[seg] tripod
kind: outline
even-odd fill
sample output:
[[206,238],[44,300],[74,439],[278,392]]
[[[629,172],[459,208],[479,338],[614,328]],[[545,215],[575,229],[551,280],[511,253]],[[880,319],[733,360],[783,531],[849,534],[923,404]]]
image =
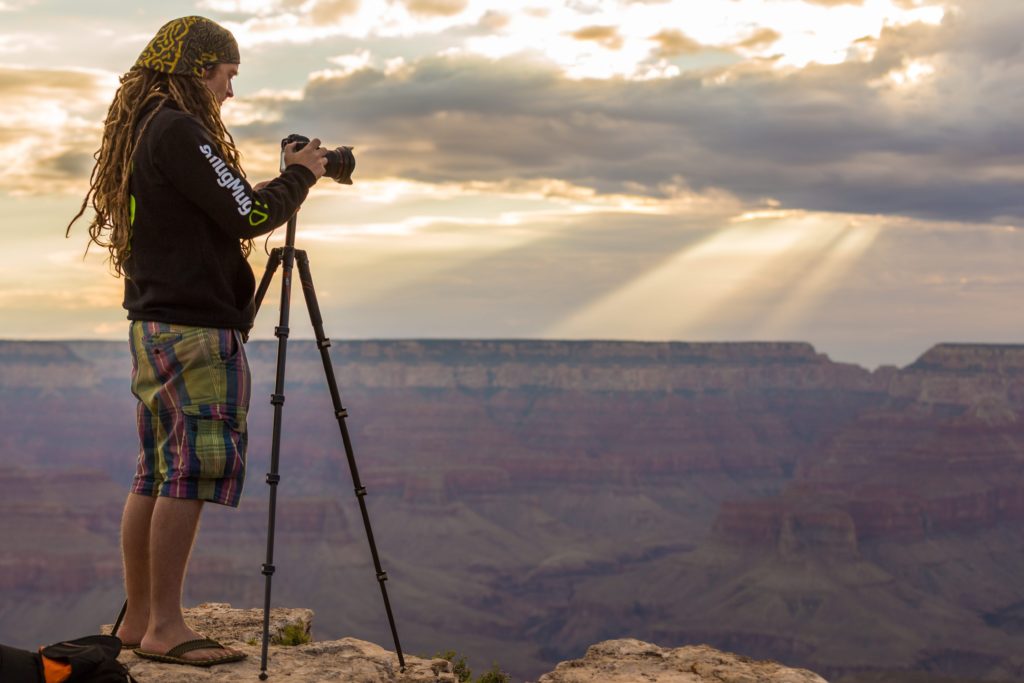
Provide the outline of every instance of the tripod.
[[[268,680],[267,668],[271,590],[271,580],[275,570],[273,562],[277,486],[280,481],[279,463],[285,369],[293,266],[297,259],[301,285],[323,363],[326,377],[358,501],[401,670],[405,671],[405,663],[385,584],[387,577],[381,566],[365,502],[366,489],[361,483],[346,423],[347,411],[342,407],[332,363],[328,351],[330,340],[326,338],[309,267],[308,257],[305,251],[295,249],[296,214],[288,220],[285,246],[272,250],[255,298],[256,310],[258,311],[275,272],[283,263],[283,274],[279,325],[274,329],[278,342],[275,389],[271,397],[274,413],[272,440],[271,465],[266,480],[270,488],[268,530],[266,560],[262,567],[265,583],[260,679]],[[126,612],[127,603],[126,599],[115,621],[111,633],[116,634]]]
[[405,671],[405,664],[385,584],[387,577],[381,566],[365,502],[366,489],[361,483],[346,422],[347,412],[342,405],[329,352],[330,340],[325,337],[322,319],[311,276],[308,257],[304,250],[298,250],[294,247],[297,217],[293,215],[288,221],[285,246],[272,250],[254,299],[257,312],[276,271],[283,264],[283,273],[279,325],[274,329],[278,341],[275,390],[271,397],[274,413],[270,472],[265,479],[270,488],[266,562],[262,566],[262,573],[266,578],[265,589],[260,679],[267,680],[267,667],[271,589],[271,580],[275,570],[273,562],[277,488],[280,478],[278,473],[282,416],[282,409],[285,401],[284,384],[293,265],[297,261],[302,289],[320,352],[356,495],[359,505],[401,670]]

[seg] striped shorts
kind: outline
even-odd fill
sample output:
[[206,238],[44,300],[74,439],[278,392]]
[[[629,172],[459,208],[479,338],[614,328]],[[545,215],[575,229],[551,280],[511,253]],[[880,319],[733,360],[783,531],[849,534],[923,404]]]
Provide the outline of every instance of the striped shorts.
[[133,365],[131,389],[138,400],[137,421],[140,444],[137,467],[131,491],[141,495],[203,500],[234,507],[238,505],[244,480],[247,437],[246,419],[250,400],[250,373],[239,331],[133,320],[130,327],[130,343]]

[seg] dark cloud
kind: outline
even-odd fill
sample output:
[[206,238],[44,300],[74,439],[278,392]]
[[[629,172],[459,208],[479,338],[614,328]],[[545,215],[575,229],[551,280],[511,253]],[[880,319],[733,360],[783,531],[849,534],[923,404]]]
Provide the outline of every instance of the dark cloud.
[[[962,220],[1024,220],[1024,199],[1018,182],[1024,162],[1024,125],[1018,115],[1024,102],[1024,62],[1015,28],[1024,24],[1024,6],[1001,4],[994,16],[966,11],[951,14],[941,27],[921,24],[886,29],[876,43],[872,61],[812,66],[783,74],[754,66],[641,82],[618,79],[573,81],[548,66],[519,57],[495,62],[466,56],[424,59],[399,74],[365,70],[345,77],[311,82],[301,102],[279,104],[285,116],[325,139],[357,145],[363,177],[397,176],[427,181],[457,181],[558,178],[606,192],[643,192],[657,196],[682,182],[697,190],[720,187],[752,203],[771,196],[788,208],[894,214]],[[936,75],[918,88],[902,89],[881,85],[889,73],[921,59],[935,59]],[[259,126],[251,126],[243,134],[264,135]]]
[[90,173],[95,162],[92,155],[84,152],[70,151],[58,155],[52,158],[46,160],[48,165],[59,175],[75,178],[86,176]]

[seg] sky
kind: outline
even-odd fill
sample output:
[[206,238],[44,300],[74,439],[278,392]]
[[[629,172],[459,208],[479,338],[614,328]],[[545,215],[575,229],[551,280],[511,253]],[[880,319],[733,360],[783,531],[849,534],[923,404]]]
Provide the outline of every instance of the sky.
[[[870,366],[908,364],[937,342],[1016,343],[1023,335],[1024,257],[1024,40],[1024,3],[1014,0],[530,0],[167,0],[161,3],[0,0],[0,232],[9,255],[0,276],[0,337],[10,339],[126,339],[121,281],[111,276],[102,250],[86,251],[86,221],[64,232],[83,198],[103,119],[119,80],[163,22],[200,13],[227,26],[239,41],[243,64],[222,114],[241,151],[250,181],[274,177],[280,139],[293,132],[355,147],[357,166],[352,187],[323,180],[312,190],[298,217],[298,247],[307,250],[328,336],[335,338],[497,338],[677,341],[807,341],[834,360]],[[279,276],[253,329],[253,338],[272,338],[278,315]],[[301,295],[292,300],[293,337],[312,337]],[[284,243],[282,229],[258,243],[251,261],[259,279],[267,249]]]

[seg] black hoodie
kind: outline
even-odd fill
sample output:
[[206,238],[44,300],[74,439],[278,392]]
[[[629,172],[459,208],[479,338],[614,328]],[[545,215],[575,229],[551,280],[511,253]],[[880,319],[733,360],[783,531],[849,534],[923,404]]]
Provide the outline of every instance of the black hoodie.
[[243,176],[222,159],[217,145],[196,117],[176,109],[169,101],[152,118],[134,153],[130,182],[132,201],[132,224],[129,254],[124,265],[126,277],[124,303],[129,319],[242,330],[246,334],[253,324],[255,277],[241,250],[240,240],[257,237],[285,223],[301,205],[317,178],[303,165],[292,165],[261,190],[255,192]]

